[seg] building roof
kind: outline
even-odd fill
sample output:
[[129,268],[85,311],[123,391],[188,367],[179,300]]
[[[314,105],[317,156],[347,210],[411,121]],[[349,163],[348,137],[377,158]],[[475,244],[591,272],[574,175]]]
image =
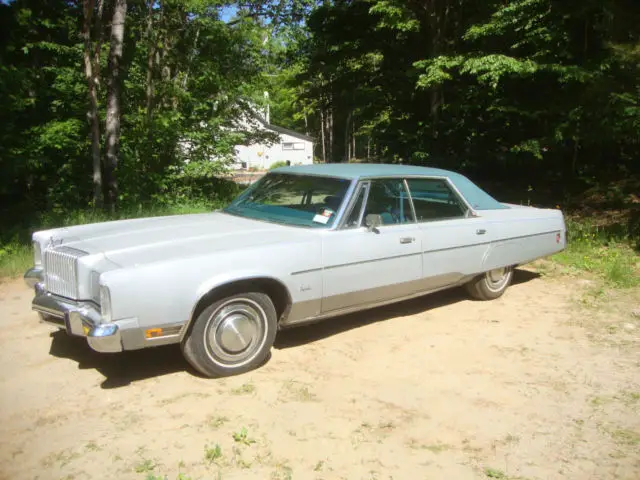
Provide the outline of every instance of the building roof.
[[313,142],[315,140],[311,137],[282,127],[271,124],[264,123],[265,128],[270,129],[274,131],[282,134],[286,134],[305,141]]
[[275,168],[271,172],[276,173],[327,176],[356,180],[361,178],[386,177],[425,176],[436,177],[446,177],[451,181],[474,209],[480,210],[509,208],[492,197],[463,175],[452,171],[436,168],[394,164],[339,163],[335,164],[318,164]]
[[314,138],[310,136],[282,127],[268,123],[264,117],[258,112],[252,112],[252,116],[258,120],[262,124],[264,128],[277,132],[277,133],[286,134],[305,141],[314,142]]

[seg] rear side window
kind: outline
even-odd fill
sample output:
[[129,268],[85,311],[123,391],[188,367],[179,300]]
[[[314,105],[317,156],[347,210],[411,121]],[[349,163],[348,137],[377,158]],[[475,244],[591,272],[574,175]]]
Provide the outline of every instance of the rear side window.
[[460,218],[465,216],[467,207],[453,191],[449,185],[445,180],[437,179],[407,179],[408,184],[418,222],[424,222],[447,219]]

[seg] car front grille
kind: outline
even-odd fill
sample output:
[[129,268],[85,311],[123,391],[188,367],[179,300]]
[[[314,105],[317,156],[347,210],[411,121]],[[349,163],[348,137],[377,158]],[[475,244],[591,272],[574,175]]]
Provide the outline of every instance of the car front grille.
[[44,278],[46,289],[51,293],[72,299],[77,299],[78,295],[77,266],[77,259],[88,254],[85,251],[63,246],[52,249],[47,249],[44,253]]

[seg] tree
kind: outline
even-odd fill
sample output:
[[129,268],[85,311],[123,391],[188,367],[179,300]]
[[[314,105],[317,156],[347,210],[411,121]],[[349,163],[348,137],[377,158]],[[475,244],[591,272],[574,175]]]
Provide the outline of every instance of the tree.
[[120,143],[121,91],[121,60],[122,62],[127,0],[115,0],[111,26],[109,62],[109,71],[105,135],[105,162],[104,166],[105,180],[105,203],[112,211],[115,207],[118,193],[117,181],[115,172],[118,164]]

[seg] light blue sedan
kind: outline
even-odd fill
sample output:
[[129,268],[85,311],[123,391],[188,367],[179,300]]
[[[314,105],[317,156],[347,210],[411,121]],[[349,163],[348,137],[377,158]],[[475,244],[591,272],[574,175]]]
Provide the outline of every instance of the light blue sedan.
[[565,227],[562,211],[500,203],[464,176],[445,170],[409,166],[374,164],[337,164],[278,168],[247,189],[226,208],[212,213],[126,220],[34,232],[35,264],[24,276],[35,289],[34,307],[43,321],[65,330],[68,334],[86,337],[89,345],[98,352],[116,352],[179,343],[186,358],[199,372],[212,377],[241,373],[260,366],[268,356],[278,330],[463,285],[475,299],[488,300],[501,296],[511,282],[514,267],[565,249]]

